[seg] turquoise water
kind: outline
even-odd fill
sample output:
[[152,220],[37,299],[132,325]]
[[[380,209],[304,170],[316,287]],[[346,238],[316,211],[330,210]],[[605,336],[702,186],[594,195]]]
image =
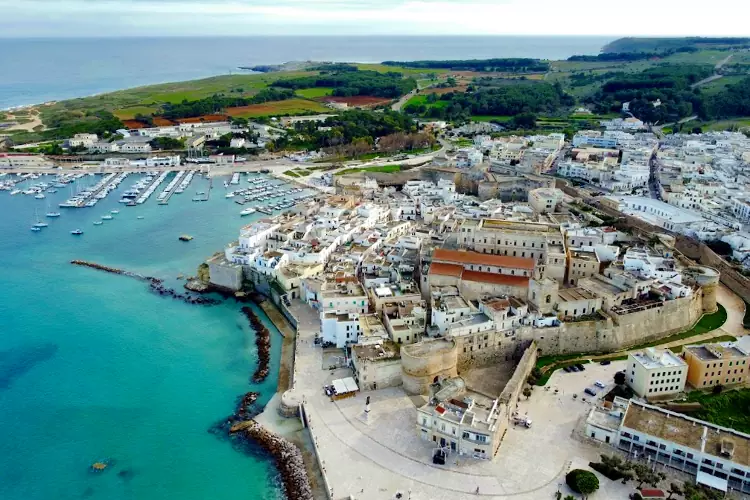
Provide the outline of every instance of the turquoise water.
[[[209,181],[196,177],[186,193],[173,196],[167,207],[156,204],[156,192],[144,206],[123,207],[117,197],[139,178],[131,175],[107,198],[91,209],[60,209],[63,215],[38,234],[29,231],[35,208],[44,215],[47,201],[0,191],[0,261],[2,265],[0,300],[0,449],[0,496],[3,500],[64,499],[239,499],[278,498],[278,476],[268,456],[252,447],[244,453],[207,431],[218,421],[232,413],[238,396],[250,390],[260,391],[263,405],[275,391],[280,345],[278,332],[272,326],[272,374],[263,384],[252,384],[249,379],[256,365],[254,334],[234,301],[211,307],[189,305],[150,293],[145,284],[134,279],[70,265],[71,258],[87,260],[168,279],[169,286],[181,288],[177,274],[194,274],[198,264],[236,236],[240,226],[258,215],[239,219],[241,207],[225,199],[220,187],[206,204],[190,202],[195,190],[207,190]],[[89,472],[91,463],[105,459],[113,459],[113,466],[100,474]],[[100,227],[91,223],[115,208],[121,213]],[[54,206],[70,195],[67,188],[46,196]],[[185,232],[196,238],[188,244],[177,240]],[[83,237],[68,234],[74,228],[85,230]]]

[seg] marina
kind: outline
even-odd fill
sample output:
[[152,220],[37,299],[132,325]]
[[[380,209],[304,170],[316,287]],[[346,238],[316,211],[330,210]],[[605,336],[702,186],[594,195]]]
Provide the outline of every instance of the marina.
[[[154,177],[156,178],[149,184],[144,193],[139,196],[138,197],[135,203],[136,204],[140,205],[146,202],[149,198],[156,190],[161,183],[166,179],[170,172],[166,171]],[[129,203],[125,206],[135,206]]]
[[159,194],[158,199],[159,204],[164,205],[168,204],[169,198],[174,194],[176,186],[179,184],[186,173],[186,171],[182,170],[176,173],[176,175],[170,182],[164,190]]

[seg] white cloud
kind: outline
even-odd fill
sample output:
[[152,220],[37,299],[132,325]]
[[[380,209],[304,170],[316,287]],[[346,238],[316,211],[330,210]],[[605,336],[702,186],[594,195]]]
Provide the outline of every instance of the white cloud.
[[745,0],[713,0],[709,9],[696,10],[680,0],[632,0],[615,6],[598,0],[467,0],[463,1],[425,0],[251,0],[129,0],[0,0],[0,33],[9,36],[147,35],[340,34],[379,34],[388,33],[411,34],[572,35],[742,35],[748,33]]

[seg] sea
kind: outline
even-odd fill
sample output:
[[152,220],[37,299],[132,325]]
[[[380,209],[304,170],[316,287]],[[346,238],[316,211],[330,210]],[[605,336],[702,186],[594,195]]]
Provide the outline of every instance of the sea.
[[470,59],[521,57],[558,60],[579,54],[597,54],[613,37],[584,36],[271,36],[258,37],[104,38],[20,39],[0,38],[0,109],[85,96],[145,85],[202,78],[217,75],[242,72],[239,67],[309,60],[321,61],[375,63],[387,60]]
[[[143,205],[129,208],[118,202],[120,195],[141,177],[133,173],[105,199],[92,208],[68,209],[56,208],[72,191],[101,180],[99,176],[86,177],[40,201],[31,196],[0,191],[0,436],[0,499],[7,500],[91,499],[96,500],[224,500],[281,498],[279,478],[270,458],[253,444],[240,449],[211,429],[234,411],[239,396],[251,390],[262,393],[258,405],[264,405],[276,391],[281,335],[256,307],[272,334],[271,376],[259,385],[249,380],[257,365],[255,333],[233,299],[214,306],[190,305],[154,294],[138,279],[71,265],[71,259],[85,260],[165,279],[168,286],[183,291],[179,275],[195,275],[198,265],[239,235],[239,227],[264,215],[239,216],[242,207],[225,198],[222,177],[216,178],[209,202],[191,202],[197,191],[208,191],[209,180],[196,176],[186,192],[172,196],[167,206],[157,204],[158,191]],[[38,217],[50,224],[39,233],[29,230]],[[111,463],[102,473],[91,472],[93,462]],[[120,212],[101,225],[92,225],[113,210]],[[63,214],[55,220],[43,217],[50,208]],[[190,243],[177,240],[182,233],[195,237]],[[83,229],[81,237],[70,234],[73,229]]]

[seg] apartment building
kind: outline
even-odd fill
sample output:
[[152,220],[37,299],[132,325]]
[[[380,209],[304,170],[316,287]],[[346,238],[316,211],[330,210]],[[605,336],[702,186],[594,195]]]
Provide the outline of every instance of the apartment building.
[[562,191],[558,189],[542,188],[529,191],[528,200],[531,207],[534,211],[540,214],[555,212],[557,206],[563,199],[564,195]]
[[427,404],[417,409],[417,433],[423,440],[431,442],[434,447],[440,447],[452,453],[479,459],[492,459],[499,448],[502,436],[500,432],[504,427],[498,423],[500,408],[497,400],[492,400],[478,394],[470,393],[470,396],[460,399],[453,397],[441,400],[439,391],[436,395],[437,405]]
[[373,344],[357,345],[351,346],[351,362],[356,382],[361,390],[374,390],[401,385],[402,381],[400,350],[392,341],[381,341]]
[[642,352],[633,353],[629,354],[626,369],[626,382],[637,395],[649,399],[664,399],[684,391],[688,373],[688,364],[681,358],[670,351],[652,347],[646,349]]
[[719,343],[688,346],[683,349],[683,357],[688,367],[687,381],[693,388],[700,389],[721,385],[729,386],[747,383],[750,354],[735,342]]

